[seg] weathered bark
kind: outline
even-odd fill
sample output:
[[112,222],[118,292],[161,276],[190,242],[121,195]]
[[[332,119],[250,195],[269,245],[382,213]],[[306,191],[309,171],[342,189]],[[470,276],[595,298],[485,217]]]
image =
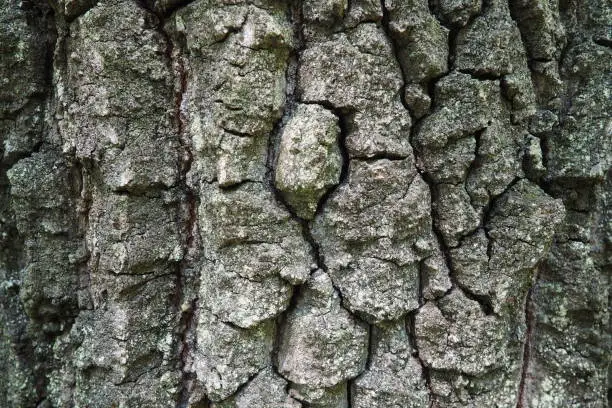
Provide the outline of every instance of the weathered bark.
[[414,407],[608,407],[610,351],[608,303],[610,262],[612,171],[610,79],[611,5],[603,0],[381,0],[51,0],[0,0],[0,137],[3,145],[0,166],[0,407]]

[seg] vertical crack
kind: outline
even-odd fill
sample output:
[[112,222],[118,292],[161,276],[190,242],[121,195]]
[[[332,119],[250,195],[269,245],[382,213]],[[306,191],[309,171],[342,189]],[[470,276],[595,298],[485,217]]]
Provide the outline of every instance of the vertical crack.
[[[286,78],[285,105],[282,116],[275,125],[269,137],[267,150],[265,183],[272,192],[275,199],[282,207],[288,211],[293,220],[299,223],[303,237],[310,247],[311,253],[318,266],[320,259],[319,249],[314,240],[306,221],[299,217],[276,188],[274,182],[274,171],[282,132],[297,105],[296,90],[300,56],[304,47],[303,28],[302,1],[298,0],[287,5],[287,15],[293,29],[294,46],[289,54],[285,76]],[[296,307],[305,284],[293,285],[292,292],[288,307],[276,318],[276,331],[271,352],[271,367],[278,376],[284,378],[278,369],[278,357],[281,341],[281,337],[289,315]],[[288,396],[291,383],[287,380],[286,392]],[[311,270],[316,269],[311,266]]]
[[[435,223],[436,217],[433,204],[436,200],[438,194],[435,182],[425,169],[419,166],[419,158],[418,149],[414,141],[421,124],[433,111],[436,107],[435,94],[435,85],[450,72],[450,68],[455,57],[455,38],[450,34],[454,31],[458,33],[459,29],[450,32],[449,35],[449,54],[448,59],[449,71],[435,78],[432,78],[427,84],[428,95],[431,101],[429,113],[424,115],[420,119],[415,118],[409,108],[405,105],[407,110],[411,116],[412,124],[409,139],[413,152],[415,161],[415,167],[418,173],[429,187],[431,199],[431,210],[432,230],[435,236],[449,272],[449,277],[452,284],[452,288],[457,287],[470,299],[478,302],[481,308],[486,315],[493,315],[493,308],[489,299],[483,296],[476,295],[463,286],[459,284],[453,271],[449,247],[446,243],[441,232]],[[384,13],[387,17],[382,20],[386,26],[385,31],[390,42],[393,45],[392,49],[395,57],[401,68],[401,62],[396,52],[397,46],[390,35],[388,26],[389,22],[388,12],[383,7]],[[424,291],[420,282],[420,292]],[[405,87],[406,81],[403,76],[404,86]],[[384,0],[380,2],[384,6]],[[402,77],[404,72],[402,68]],[[471,22],[476,16],[469,21]]]
[[[353,385],[354,379],[351,379],[347,381],[346,385],[347,389],[346,393],[347,397],[347,408],[352,408],[353,406],[353,392],[352,394],[353,389]],[[368,361],[370,358],[370,346],[369,344],[368,351]]]
[[[529,406],[528,404],[526,392],[531,358],[533,334],[535,323],[535,303],[533,299],[533,295],[534,285],[528,291],[525,301],[525,311],[526,333],[523,348],[523,355],[520,376],[520,380],[516,408],[525,408]],[[534,275],[534,282],[537,282],[538,274]]]
[[320,214],[322,213],[327,202],[338,188],[346,183],[348,179],[349,172],[350,158],[346,142],[348,135],[350,132],[349,121],[347,118],[351,116],[351,112],[344,111],[326,103],[316,102],[318,104],[331,111],[338,119],[338,123],[340,130],[339,136],[337,141],[341,156],[342,163],[338,184],[329,188],[321,198],[319,199],[313,220]]
[[150,6],[143,0],[136,0],[139,6],[154,16],[156,20],[155,30],[161,35],[166,45],[165,57],[174,79],[174,102],[172,118],[174,126],[177,132],[177,139],[179,146],[178,158],[179,174],[179,186],[181,197],[177,218],[180,228],[179,232],[184,243],[184,252],[181,260],[176,266],[176,288],[174,298],[176,312],[179,316],[178,329],[178,360],[181,376],[176,406],[181,407],[188,406],[191,391],[192,373],[187,371],[190,358],[191,345],[195,340],[193,336],[196,324],[197,297],[189,298],[193,289],[188,287],[188,283],[194,282],[196,287],[198,278],[194,266],[200,244],[198,229],[198,200],[197,195],[188,183],[187,177],[192,165],[193,157],[191,146],[191,141],[186,131],[187,119],[184,110],[185,98],[188,82],[188,74],[181,44],[170,35],[164,27],[166,15]]
[[[381,26],[389,42],[393,56],[396,61],[401,73],[402,84],[400,90],[400,99],[405,109],[409,112],[412,117],[409,107],[405,99],[405,91],[407,84],[405,69],[399,57],[398,48],[399,48],[391,33],[389,25],[390,21],[390,15],[389,11],[386,6],[385,1],[387,0],[380,0],[380,5],[382,12],[383,16],[381,22]],[[414,126],[414,119],[413,124]]]
[[[460,285],[454,274],[449,249],[444,240],[440,230],[436,225],[436,217],[433,204],[436,199],[437,193],[436,183],[426,171],[418,165],[419,160],[418,150],[414,142],[417,133],[423,120],[429,116],[436,107],[435,94],[435,85],[453,69],[456,52],[456,40],[460,29],[451,29],[448,35],[448,71],[427,81],[426,88],[431,101],[429,112],[418,119],[413,115],[406,102],[402,91],[402,102],[411,117],[412,123],[409,140],[413,150],[415,167],[419,174],[429,187],[431,199],[430,206],[431,210],[432,230],[449,271],[449,276],[452,286],[450,290],[457,288],[463,292],[468,298],[477,301],[484,313],[488,315],[493,314],[493,308],[489,299],[473,294]],[[407,323],[409,338],[414,351],[414,357],[418,360],[422,370],[422,374],[427,385],[430,403],[430,407],[435,405],[435,396],[431,384],[431,373],[429,368],[420,356],[416,336],[415,320],[418,309],[407,315]],[[398,47],[390,31],[389,24],[390,16],[385,4],[385,0],[381,0],[381,5],[383,12],[382,26],[391,45],[393,54],[400,68],[403,82],[402,90],[407,86],[405,71],[397,52]],[[419,276],[419,300],[423,290],[422,276]],[[478,16],[473,16],[468,23],[468,25]],[[419,309],[424,304],[419,301]]]
[[179,217],[182,227],[181,235],[184,237],[185,249],[182,260],[177,267],[176,278],[176,303],[177,311],[180,315],[179,328],[180,332],[179,339],[180,348],[179,353],[179,359],[182,375],[177,407],[183,407],[188,406],[190,394],[191,383],[193,375],[187,371],[190,358],[190,344],[195,340],[191,338],[195,329],[196,322],[197,298],[193,299],[186,305],[188,295],[186,287],[187,282],[193,279],[197,279],[194,269],[194,265],[199,245],[198,224],[198,202],[197,195],[189,185],[187,177],[192,165],[193,157],[191,149],[191,142],[186,132],[186,116],[183,110],[184,99],[187,89],[188,75],[180,46],[173,40],[163,27],[163,21],[160,16],[160,29],[167,43],[166,55],[170,63],[175,79],[174,111],[173,116],[178,135],[178,141],[180,146],[179,161],[180,186],[182,191],[181,213]]
[[[266,163],[267,168],[266,181],[275,198],[289,213],[294,221],[300,225],[303,237],[310,247],[312,255],[318,268],[327,272],[327,268],[319,245],[312,234],[310,222],[300,217],[276,187],[274,181],[274,176],[280,141],[283,130],[294,111],[298,103],[311,103],[309,102],[301,102],[297,93],[297,87],[299,63],[300,57],[305,47],[305,42],[303,34],[303,26],[302,1],[297,1],[290,4],[288,12],[294,31],[295,47],[290,54],[287,66],[286,79],[287,86],[285,108],[282,116],[275,126],[269,139]],[[315,103],[329,110],[337,117],[340,130],[338,144],[342,159],[341,171],[338,184],[328,189],[318,201],[314,219],[321,214],[327,201],[339,187],[345,183],[348,178],[349,164],[349,156],[346,144],[346,139],[349,132],[349,126],[347,117],[351,114],[324,102]]]
[[182,373],[179,396],[177,406],[182,407],[188,406],[193,374],[187,371],[190,358],[190,346],[195,340],[193,336],[196,324],[196,315],[198,298],[191,299],[188,306],[184,305],[189,295],[186,289],[186,283],[191,280],[197,280],[197,274],[193,269],[199,246],[198,221],[198,202],[197,195],[190,186],[187,180],[187,175],[191,169],[193,158],[191,147],[191,142],[186,132],[186,116],[183,110],[184,99],[187,89],[188,75],[180,46],[172,40],[164,30],[168,46],[167,53],[172,66],[176,81],[175,92],[174,120],[176,125],[180,147],[179,159],[181,188],[184,195],[182,205],[183,230],[182,234],[185,238],[185,252],[177,270],[177,309],[181,314],[179,326],[180,332],[180,366]]
[[[293,33],[295,46],[290,52],[287,63],[285,105],[283,113],[281,117],[277,122],[268,140],[268,145],[266,163],[266,183],[268,187],[272,192],[276,200],[290,215],[292,219],[300,225],[302,235],[304,239],[309,245],[311,254],[318,267],[322,262],[319,246],[312,235],[308,222],[297,215],[295,211],[275,185],[274,178],[277,157],[282,133],[287,123],[291,117],[298,103],[297,90],[298,73],[300,56],[304,48],[302,2],[297,1],[291,3],[288,7],[287,13],[293,28]],[[295,290],[293,297],[300,291]],[[291,304],[294,303],[292,298]]]
[[431,378],[431,371],[430,369],[420,355],[416,337],[416,316],[418,309],[409,313],[406,318],[406,329],[410,345],[413,350],[412,355],[419,363],[422,369],[422,375],[425,381],[429,396],[429,407],[431,408],[435,403],[435,396],[432,385]]
[[[429,186],[431,199],[430,206],[431,210],[432,228],[441,249],[443,242],[439,233],[435,228],[433,209],[434,186],[431,179],[428,179],[424,171],[417,166],[417,150],[414,143],[416,132],[421,122],[424,118],[428,117],[434,107],[434,88],[435,84],[444,74],[439,78],[430,80],[427,85],[427,89],[431,102],[429,112],[418,119],[414,116],[405,100],[405,90],[407,83],[405,71],[398,53],[398,46],[391,33],[389,25],[390,21],[390,15],[384,0],[380,1],[383,14],[382,27],[391,46],[392,53],[400,69],[402,81],[401,94],[402,104],[411,117],[412,123],[409,136],[409,142],[413,150],[414,164],[416,171]],[[421,368],[421,372],[426,384],[428,390],[429,406],[432,407],[435,401],[434,395],[431,385],[431,374],[429,368],[420,357],[418,345],[416,341],[416,333],[415,320],[416,314],[422,305],[421,300],[423,289],[423,278],[419,267],[419,309],[409,313],[406,317],[408,337],[414,352],[413,356],[417,359]],[[443,251],[444,257],[449,271],[451,270],[447,254]]]
[[73,168],[75,172],[75,176],[79,180],[75,180],[78,184],[78,198],[76,206],[76,212],[79,219],[79,231],[82,235],[83,245],[83,256],[78,262],[78,280],[77,289],[85,293],[87,297],[86,305],[79,304],[78,314],[82,308],[88,309],[94,306],[92,304],[93,295],[91,291],[91,285],[92,281],[91,274],[91,270],[89,267],[89,261],[91,257],[90,251],[88,250],[86,236],[89,229],[91,208],[93,203],[92,190],[90,183],[93,171],[93,165],[90,160],[82,158],[74,161]]
[[[305,47],[305,42],[303,34],[303,26],[302,1],[295,1],[289,7],[289,15],[294,31],[295,47],[290,54],[286,74],[287,84],[285,109],[281,118],[277,123],[269,140],[266,164],[267,168],[266,181],[275,198],[300,226],[303,238],[308,244],[315,263],[311,268],[312,272],[320,269],[329,274],[329,271],[319,244],[314,237],[311,230],[312,222],[322,213],[327,202],[341,185],[345,184],[348,178],[350,159],[346,145],[346,139],[349,132],[349,119],[351,112],[342,110],[325,101],[309,102],[301,102],[297,93],[297,86],[300,57]],[[337,142],[342,159],[341,168],[338,184],[328,189],[318,201],[314,217],[310,222],[300,217],[276,187],[274,181],[274,176],[279,145],[283,130],[294,111],[298,103],[315,104],[319,105],[330,111],[337,117],[340,130]],[[304,285],[295,285],[289,306],[277,319],[277,330],[272,353],[273,367],[277,374],[281,376],[277,366],[278,350],[287,316],[295,309]],[[349,379],[346,383],[347,407],[352,408],[352,383],[355,379]],[[344,299],[340,290],[332,280],[332,286],[339,297],[341,307],[346,310]],[[371,325],[351,313],[356,320],[367,326],[370,333],[374,330]],[[368,353],[366,366],[370,366],[371,350],[371,343],[368,341]],[[305,408],[309,406],[306,402],[300,401]],[[287,388],[291,386],[289,381]]]

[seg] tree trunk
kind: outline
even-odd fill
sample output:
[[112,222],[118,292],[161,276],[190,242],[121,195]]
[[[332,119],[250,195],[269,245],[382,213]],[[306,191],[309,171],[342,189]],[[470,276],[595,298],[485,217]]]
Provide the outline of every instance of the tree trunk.
[[0,170],[0,407],[286,407],[486,407],[608,407],[610,352],[608,298],[611,251],[611,194],[610,3],[604,0],[195,0],[28,0],[0,0],[0,136],[2,143]]

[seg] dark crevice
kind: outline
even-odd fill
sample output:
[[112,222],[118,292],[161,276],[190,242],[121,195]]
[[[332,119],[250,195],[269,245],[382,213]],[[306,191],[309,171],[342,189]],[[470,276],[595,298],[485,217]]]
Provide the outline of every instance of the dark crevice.
[[457,239],[457,244],[452,246],[449,246],[449,250],[457,249],[461,247],[462,246],[466,239],[471,238],[478,234],[483,228],[482,224],[482,220],[481,220],[478,226],[472,230],[466,232]]
[[[448,48],[447,67],[450,72],[453,69],[456,56],[456,51],[457,41],[458,35],[461,29],[468,29],[472,22],[475,17],[472,18],[466,25],[464,28],[449,28],[448,37]],[[433,100],[432,105],[433,107]]]
[[[527,408],[528,406],[526,391],[530,365],[532,346],[533,335],[535,323],[535,306],[533,298],[533,291],[534,287],[532,286],[527,293],[525,301],[525,306],[524,310],[525,315],[526,331],[523,348],[523,352],[520,375],[520,381],[518,390],[517,403],[516,408]],[[534,276],[534,282],[537,282],[538,275],[537,272]]]
[[[407,83],[406,79],[405,70],[401,63],[397,50],[397,46],[394,41],[389,28],[389,22],[390,16],[385,4],[385,0],[381,0],[381,5],[383,13],[382,25],[386,35],[391,45],[393,54],[400,68],[403,82],[401,90],[402,98],[402,103],[407,111],[411,116],[412,122],[412,126],[410,130],[409,139],[415,158],[415,169],[422,178],[428,185],[430,190],[431,200],[430,204],[432,221],[432,229],[444,256],[449,272],[451,269],[450,258],[447,247],[446,249],[440,233],[435,226],[435,215],[433,211],[433,204],[435,185],[430,176],[422,169],[418,165],[418,150],[415,145],[415,139],[421,122],[430,115],[436,107],[435,100],[435,88],[438,81],[450,72],[454,58],[454,48],[455,36],[452,35],[453,31],[449,32],[448,72],[443,74],[438,77],[427,82],[426,87],[431,103],[429,108],[429,112],[418,119],[414,116],[404,98],[404,92]],[[407,329],[412,348],[414,349],[414,355],[420,364],[423,376],[427,385],[429,401],[429,407],[433,406],[435,401],[433,390],[431,384],[431,378],[429,368],[420,357],[416,338],[415,317],[418,312],[418,309],[407,314]],[[423,277],[419,269],[419,306],[423,295]]]
[[437,14],[438,14],[437,10],[438,6],[438,1],[440,0],[428,0],[427,5],[429,13],[437,19],[441,25],[443,25],[441,21],[438,19]]
[[474,70],[461,69],[457,71],[464,74],[470,75],[472,79],[476,79],[482,81],[497,81],[501,80],[503,76],[501,75],[489,72],[485,72],[476,70]]
[[502,192],[495,196],[491,197],[488,204],[483,210],[482,227],[488,242],[487,247],[487,256],[490,262],[492,255],[492,248],[494,240],[489,233],[489,229],[488,225],[490,221],[499,200],[504,197],[511,188],[518,182],[523,178],[520,177],[515,177],[506,187]]
[[539,58],[533,57],[533,58],[528,56],[528,64],[530,69],[532,69],[532,65],[535,63],[547,63],[551,62],[556,61],[555,59],[547,58]]
[[219,189],[226,192],[230,192],[239,190],[243,186],[250,184],[262,184],[261,180],[251,179],[246,178],[239,181],[231,183],[219,185],[217,179],[207,184],[216,184]]
[[[551,154],[549,144],[549,140],[548,136],[539,135],[541,154],[542,152],[542,164],[548,174],[549,160]],[[550,195],[554,196],[549,192],[550,190],[549,182],[545,179],[539,183],[541,188],[545,191]]]
[[478,303],[483,313],[487,316],[492,316],[490,315],[499,316],[495,311],[490,297],[486,295],[482,295],[476,294],[469,290],[464,285],[460,285],[454,276],[451,277],[451,281],[457,288],[461,290],[464,295],[469,299],[474,301]]
[[[183,56],[184,51],[181,39],[174,39],[164,28],[166,15],[155,9],[143,0],[136,0],[138,5],[157,19],[154,29],[162,36],[166,44],[165,56],[168,67],[174,78],[174,90],[173,123],[177,132],[177,140],[180,147],[177,159],[179,166],[179,184],[182,195],[177,215],[178,223],[181,227],[179,232],[184,242],[185,251],[181,260],[176,267],[176,287],[174,297],[174,306],[179,319],[178,326],[180,331],[177,341],[179,366],[182,373],[176,406],[181,408],[188,406],[193,378],[193,374],[187,371],[190,349],[194,340],[190,339],[196,325],[196,311],[198,299],[188,299],[189,295],[193,289],[189,286],[196,286],[199,279],[194,273],[193,265],[196,261],[199,244],[198,207],[198,196],[189,185],[187,181],[187,176],[192,167],[193,158],[191,142],[185,131],[187,119],[183,109],[184,99],[188,84],[188,74]],[[184,309],[183,304],[189,300],[189,306]]]
[[236,331],[243,332],[249,329],[250,328],[244,327],[243,327],[237,324],[230,320],[225,320],[221,319],[218,315],[211,312],[209,313],[214,316],[217,320],[226,326]]
[[418,309],[407,314],[406,319],[406,329],[408,337],[408,340],[412,349],[412,356],[417,359],[421,367],[422,375],[428,390],[429,398],[429,407],[431,408],[435,403],[435,399],[431,379],[431,374],[430,367],[425,362],[420,355],[416,337],[416,317]]
[[[273,128],[268,140],[265,181],[277,202],[288,212],[293,220],[299,224],[304,241],[309,245],[311,254],[318,268],[322,263],[319,247],[312,234],[307,221],[297,215],[295,211],[275,185],[274,175],[281,135],[283,130],[298,104],[297,95],[297,87],[299,63],[300,57],[305,45],[303,30],[302,0],[298,0],[287,5],[288,18],[293,28],[295,46],[288,55],[286,74],[285,107],[282,115]],[[289,315],[296,309],[305,284],[293,285],[293,292],[288,306],[276,319],[276,331],[271,356],[271,362],[274,372],[287,381],[286,393],[289,395],[290,382],[280,372],[278,366],[278,359],[281,337]],[[308,404],[302,404],[305,408]]]
[[274,194],[274,197],[291,216],[294,221],[299,224],[303,238],[310,247],[310,252],[319,269],[327,270],[324,264],[324,260],[320,250],[320,247],[313,235],[308,221],[298,216],[292,206],[287,202],[282,193],[276,188],[273,183],[270,183],[270,187]]
[[440,22],[443,26],[449,30],[448,37],[448,47],[449,51],[448,56],[448,68],[449,72],[453,70],[457,52],[456,54],[457,47],[458,37],[461,32],[469,30],[475,21],[477,19],[481,17],[485,14],[486,10],[489,6],[488,1],[482,1],[480,13],[472,14],[464,26],[452,26],[443,24],[443,22]]
[[[180,46],[174,43],[167,33],[165,38],[168,42],[168,52],[176,81],[174,119],[178,134],[178,139],[181,150],[178,157],[181,190],[183,191],[182,207],[180,216],[182,228],[181,234],[184,238],[185,246],[185,252],[177,270],[177,309],[180,313],[180,359],[182,375],[181,382],[181,388],[177,403],[178,407],[188,406],[190,395],[190,385],[193,375],[186,370],[190,351],[190,344],[189,337],[191,332],[195,330],[197,299],[192,299],[189,308],[183,312],[182,304],[187,300],[186,286],[196,258],[199,245],[198,206],[198,196],[189,185],[187,181],[187,176],[192,167],[193,157],[190,138],[185,134],[186,118],[182,108],[188,81],[188,74],[185,68]],[[195,281],[200,280],[196,276]]]
[[482,148],[482,137],[483,133],[488,129],[486,127],[473,134],[473,137],[475,141],[474,154],[474,159],[470,163],[466,172],[466,181],[470,176],[476,170],[482,167],[483,163],[483,156],[479,154]]
[[333,194],[339,187],[347,182],[349,173],[350,159],[346,143],[346,140],[350,130],[347,122],[346,115],[337,109],[331,109],[338,119],[338,122],[340,130],[340,134],[337,141],[341,155],[342,162],[340,175],[338,184],[328,189],[325,193],[319,200],[315,213],[314,219],[315,218],[322,213],[325,205]]
[[539,134],[541,135],[535,136],[539,140],[539,144],[542,155],[542,165],[544,168],[543,174],[534,174],[535,172],[531,171],[532,167],[532,163],[528,159],[528,157],[525,153],[523,161],[522,167],[527,179],[540,187],[545,193],[554,198],[559,198],[557,194],[554,192],[553,181],[547,176],[548,160],[550,156],[549,149],[549,135]]
[[[445,295],[449,293],[456,287],[468,298],[477,302],[485,315],[490,315],[495,314],[490,297],[475,294],[467,288],[459,283],[455,274],[450,253],[451,248],[447,245],[442,233],[435,221],[437,218],[433,204],[438,198],[437,184],[428,172],[419,168],[418,171],[422,178],[428,185],[430,189],[431,199],[431,206],[432,230],[435,236],[449,272],[449,276],[452,286]],[[410,139],[416,157],[418,158],[418,150],[413,143],[420,122],[428,116],[426,115],[417,121],[411,130],[411,135]],[[480,145],[480,138],[485,129],[482,129],[474,135],[476,142],[475,152],[477,153]],[[479,166],[478,155],[474,158],[468,170],[468,175],[470,170]],[[482,225],[473,231],[462,237],[460,242],[468,236],[478,231]],[[419,293],[423,293],[423,283],[421,275],[420,278],[421,281],[420,286]],[[519,180],[515,180],[510,184],[512,185]],[[436,107],[432,102],[432,110]],[[484,226],[485,219],[481,222]],[[433,94],[431,97],[433,103]]]
[[[289,55],[286,77],[287,77],[286,104],[282,117],[275,126],[268,144],[266,181],[275,198],[289,213],[294,221],[300,225],[304,240],[309,244],[313,258],[318,268],[328,272],[320,248],[311,231],[311,223],[297,215],[295,210],[287,201],[282,192],[277,189],[274,182],[274,175],[280,140],[283,130],[296,107],[298,103],[302,103],[297,94],[297,87],[299,63],[300,56],[305,46],[303,34],[303,26],[302,3],[299,1],[292,4],[289,8],[289,17],[294,29],[294,35],[296,46]],[[328,103],[323,101],[315,103],[333,112],[337,118],[340,129],[340,135],[338,139],[338,143],[342,158],[342,164],[339,184],[329,189],[321,198],[317,204],[315,217],[321,213],[327,201],[338,187],[346,182],[348,177],[349,157],[346,145],[346,138],[349,131],[349,125],[346,118],[350,113],[337,108]],[[312,104],[316,102],[305,102]]]
[[167,186],[161,182],[153,182],[145,186],[144,185],[126,186],[118,187],[108,190],[113,194],[120,196],[138,197],[157,198],[161,197],[163,191],[168,191],[172,188]]
[[[489,297],[475,294],[463,285],[460,284],[454,271],[450,249],[443,237],[442,233],[435,221],[436,218],[435,211],[432,204],[432,231],[433,231],[446,264],[449,271],[449,277],[451,281],[452,287],[449,292],[454,288],[458,288],[467,298],[476,301],[485,315],[490,315],[494,314],[494,310],[491,301]],[[437,200],[437,190],[435,182],[433,181],[428,173],[423,173],[422,176],[426,183],[430,186],[432,203]]]
[[0,163],[0,171],[4,176],[8,170],[20,161],[31,157],[35,154],[40,152],[49,145],[42,140],[37,142],[36,142],[28,152],[20,152],[19,154],[7,155],[5,153],[4,158],[0,156],[2,160],[2,163]]
[[489,202],[484,208],[483,213],[483,220],[482,225],[485,230],[485,233],[488,233],[488,229],[487,226],[499,201],[507,194],[509,190],[517,184],[523,178],[519,177],[515,177],[505,188],[502,192],[496,195],[490,197]]
[[[508,5],[510,12],[511,19],[515,22],[519,30],[522,43],[528,58],[528,68],[532,77],[538,74],[534,67],[534,63],[547,63],[556,61],[560,77],[564,80],[563,66],[572,43],[572,37],[568,35],[563,41],[561,49],[558,43],[552,58],[536,57],[526,41],[530,27],[530,20],[528,14],[528,10],[511,0],[508,0]],[[548,148],[548,138],[562,126],[568,109],[571,104],[571,97],[566,97],[566,95],[558,95],[563,102],[563,106],[559,109],[558,114],[559,123],[552,132],[548,132],[533,135],[540,140],[540,147],[542,154],[542,164],[545,170],[548,168],[549,149]],[[550,180],[546,180],[546,174],[540,175],[536,177],[531,176],[533,173],[525,169],[526,159],[523,167],[528,179],[537,185],[550,196],[554,196],[551,192]],[[559,3],[559,16],[562,20],[565,13],[569,11],[565,8],[570,4],[563,1]],[[533,87],[536,94],[536,100],[541,100],[540,95],[538,95],[538,87]],[[541,105],[537,103],[537,108],[542,109]],[[563,24],[567,27],[568,24]]]
[[[91,182],[94,165],[90,159],[81,158],[75,161],[73,166],[75,171],[78,184],[76,193],[78,196],[76,208],[77,216],[79,220],[79,229],[82,235],[81,239],[85,242],[85,238],[90,224],[90,215],[93,202]],[[89,267],[89,262],[91,258],[90,250],[86,250],[86,255],[77,262],[78,284],[78,289],[86,292],[88,300],[88,305],[79,305],[80,309],[93,307],[90,303],[93,296],[91,289],[91,271]]]
[[[164,18],[167,18],[177,11],[195,2],[195,0],[183,0],[163,1],[157,0],[159,1],[155,1],[156,7],[156,12]],[[170,5],[162,5],[166,2],[170,2]],[[163,3],[161,5],[157,6],[158,3]]]
[[400,161],[405,160],[409,156],[404,155],[387,152],[377,153],[370,156],[357,156],[353,157],[353,161],[354,160],[365,162],[374,162],[379,160]]
[[[528,63],[530,66],[532,61],[540,61],[534,57],[532,51],[528,45],[526,39],[528,35],[528,31],[531,25],[528,18],[526,22],[521,14],[522,11],[526,11],[524,5],[522,6],[516,2],[508,0],[508,9],[512,20],[516,25],[519,31],[522,47],[527,55]],[[542,62],[547,62],[543,61],[539,60]]]
[[[436,106],[436,88],[438,83],[444,78],[448,76],[451,72],[449,67],[449,71],[443,73],[438,76],[433,78],[427,82],[425,88],[430,99],[430,109],[429,114],[424,114],[420,119],[413,118],[413,126],[416,130],[420,124],[423,119],[424,119],[435,110]],[[411,131],[411,145],[413,140],[413,134]],[[450,50],[449,53],[450,56]]]
[[248,133],[242,132],[227,128],[223,128],[223,132],[224,131],[229,134],[237,137],[250,139],[254,137],[253,135]]
[[[574,37],[568,37],[563,47],[560,52],[558,60],[558,70],[561,80],[563,81],[567,80],[570,75],[567,74],[565,67],[567,60],[571,55],[569,50],[573,50],[576,45]],[[560,117],[561,120],[561,114]]]
[[54,9],[55,13],[63,19],[69,24],[73,22],[85,14],[90,10],[97,6],[100,0],[86,0],[78,2],[72,2],[71,6],[76,8],[72,10],[69,15],[65,15],[64,10],[61,9],[62,3],[55,1],[49,1],[48,4]]
[[607,38],[600,37],[598,38],[593,38],[593,42],[598,45],[608,48],[612,48],[612,40]]
[[419,262],[418,269],[418,283],[417,294],[419,309],[424,305],[425,301],[424,289],[426,284],[425,279],[425,274],[423,270],[425,266],[424,267],[424,263],[429,257],[423,259]]
[[[429,187],[431,192],[432,230],[449,271],[449,276],[452,286],[448,293],[455,287],[462,291],[466,297],[477,302],[485,315],[490,315],[494,314],[494,310],[491,301],[488,297],[475,294],[459,283],[455,275],[450,254],[450,249],[446,243],[441,232],[437,226],[435,221],[437,218],[435,213],[433,204],[437,199],[437,192],[436,183],[428,172],[421,168],[417,167],[418,172]],[[415,145],[414,141],[419,128],[422,121],[430,115],[427,114],[417,120],[413,116],[413,123],[409,140],[413,148],[416,160],[414,165],[418,166],[418,154],[419,150]],[[428,83],[428,90],[431,101],[430,114],[436,108],[435,97],[435,87],[438,81],[448,75],[446,74]],[[455,54],[455,39],[451,34],[454,32],[449,33],[449,70]],[[474,135],[478,145],[480,136],[484,129]],[[477,16],[473,16],[468,25],[474,20]],[[473,165],[479,165],[475,158]],[[423,291],[421,282],[420,292]],[[460,30],[455,30],[455,34]]]
[[367,355],[368,355],[366,363],[366,370],[369,370],[371,367],[371,360],[373,355],[374,349],[375,338],[377,337],[378,333],[376,333],[377,329],[377,327],[371,324],[370,324],[368,328],[368,346]]

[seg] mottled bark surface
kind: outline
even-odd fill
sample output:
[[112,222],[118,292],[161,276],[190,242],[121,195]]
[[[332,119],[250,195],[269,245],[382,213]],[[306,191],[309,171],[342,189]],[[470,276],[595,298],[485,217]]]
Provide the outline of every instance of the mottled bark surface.
[[0,0],[0,407],[186,407],[245,408],[608,407],[610,350],[608,295],[611,260],[612,136],[610,87],[612,10],[606,0],[194,0]]

